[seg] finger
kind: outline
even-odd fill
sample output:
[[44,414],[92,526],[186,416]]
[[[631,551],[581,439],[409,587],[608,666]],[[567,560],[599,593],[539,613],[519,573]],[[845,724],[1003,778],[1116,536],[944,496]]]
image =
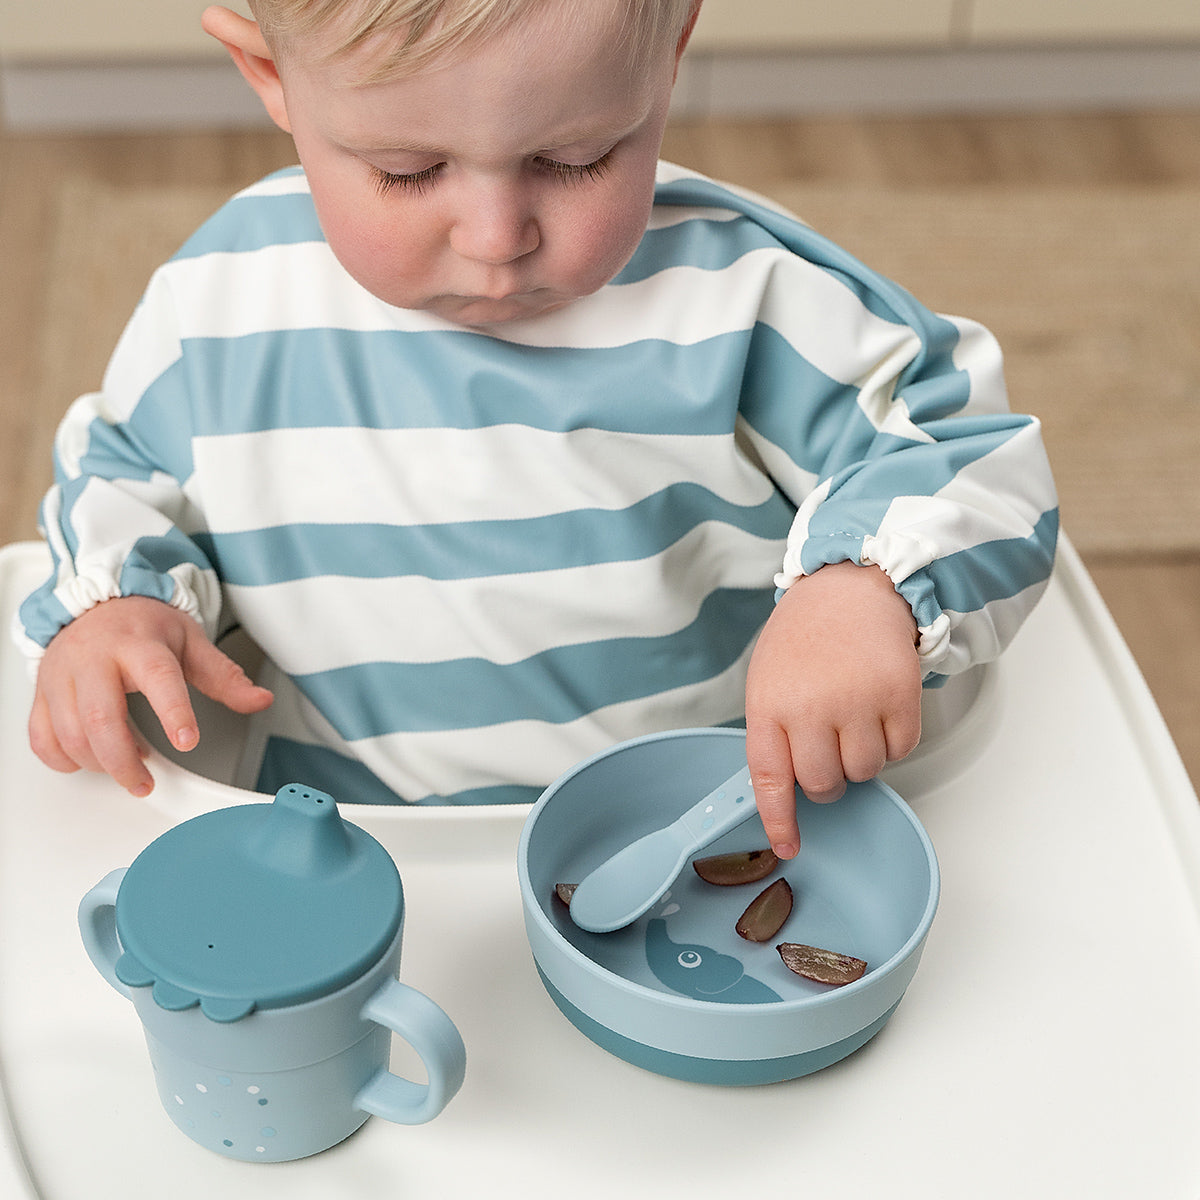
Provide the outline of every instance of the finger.
[[795,777],[806,797],[815,803],[827,803],[835,801],[844,794],[846,783],[837,731],[831,728],[823,732],[810,734],[801,742],[793,742],[793,765]]
[[125,689],[118,674],[107,673],[91,676],[77,685],[77,704],[80,726],[99,768],[132,794],[140,798],[149,794],[153,788],[153,779],[146,767],[140,750],[129,725]]
[[38,758],[50,769],[64,773],[78,772],[81,765],[64,750],[55,731],[48,704],[42,692],[38,691],[35,695],[28,725],[30,747]]
[[920,706],[918,702],[909,713],[899,717],[890,717],[884,725],[887,761],[896,762],[908,756],[919,744],[922,732]]
[[790,746],[785,732],[778,725],[768,722],[748,725],[746,749],[756,804],[768,841],[776,855],[783,860],[793,858],[800,849],[800,835],[796,815],[795,779]]
[[55,688],[47,688],[40,692],[45,704],[52,735],[66,757],[82,769],[99,772],[103,770],[96,756],[83,721],[74,679],[67,679]]
[[137,661],[126,666],[126,690],[141,692],[158,719],[166,736],[174,747],[181,751],[191,750],[199,742],[199,730],[183,671],[175,655],[165,646],[156,644],[148,648]]
[[183,665],[188,681],[206,696],[236,712],[247,714],[263,710],[272,703],[274,696],[270,690],[255,684],[238,664],[214,645],[197,630],[195,636],[190,636],[185,646]]
[[882,725],[877,723],[865,723],[842,729],[838,734],[839,753],[844,777],[848,781],[863,782],[872,779],[883,769],[887,761],[887,743]]

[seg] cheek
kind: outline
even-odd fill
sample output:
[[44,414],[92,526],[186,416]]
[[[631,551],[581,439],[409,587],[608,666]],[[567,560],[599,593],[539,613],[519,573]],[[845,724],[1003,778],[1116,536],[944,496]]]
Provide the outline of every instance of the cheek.
[[652,193],[648,193],[643,203],[631,204],[623,198],[597,204],[573,215],[565,245],[570,249],[558,256],[560,264],[574,272],[584,292],[595,291],[606,283],[624,267],[644,236],[652,205]]
[[374,195],[360,195],[357,203],[347,202],[345,193],[335,190],[322,194],[314,190],[314,201],[321,226],[331,250],[342,266],[358,283],[386,302],[403,306],[412,301],[408,292],[427,272],[429,255],[423,243],[418,221],[405,221],[404,237],[398,237],[394,217],[389,217]]

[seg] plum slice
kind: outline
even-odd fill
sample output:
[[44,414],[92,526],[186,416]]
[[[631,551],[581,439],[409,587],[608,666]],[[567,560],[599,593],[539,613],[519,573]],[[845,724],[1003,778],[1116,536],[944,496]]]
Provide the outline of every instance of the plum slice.
[[793,906],[793,893],[786,879],[780,878],[763,890],[748,906],[736,924],[736,932],[744,939],[755,942],[767,942],[777,934],[790,914]]
[[865,961],[843,954],[798,943],[781,943],[776,948],[786,966],[797,974],[814,981],[835,986],[844,986],[862,977],[867,965]]
[[697,874],[706,882],[720,886],[731,886],[761,881],[773,871],[779,860],[770,848],[725,853],[694,860],[693,866]]

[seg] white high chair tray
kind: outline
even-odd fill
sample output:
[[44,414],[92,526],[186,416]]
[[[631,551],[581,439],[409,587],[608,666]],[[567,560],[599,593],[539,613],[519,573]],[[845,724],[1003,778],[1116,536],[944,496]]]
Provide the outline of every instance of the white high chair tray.
[[[300,1162],[271,1166],[228,1161],[189,1142],[161,1112],[137,1016],[87,962],[76,928],[76,904],[90,887],[181,818],[252,797],[154,757],[158,787],[148,802],[134,801],[104,777],[53,775],[29,754],[24,729],[31,688],[26,668],[6,639],[0,661],[0,1071],[7,1110],[0,1139],[0,1198],[235,1200],[356,1200],[387,1195],[449,1200],[605,1200],[625,1190],[665,1197],[783,1194],[964,1200],[1043,1198],[1196,1200],[1200,1193],[1200,806],[1145,685],[1069,543],[1064,545],[1051,589],[955,734],[888,774],[931,832],[943,873],[941,904],[920,969],[890,1024],[861,1051],[833,1067],[791,1083],[735,1090],[668,1080],[629,1065],[591,1044],[560,1015],[540,985],[525,941],[514,860],[524,810],[381,809],[344,803],[344,815],[373,832],[397,858],[408,902],[401,978],[438,1000],[459,1026],[469,1051],[466,1085],[441,1117],[413,1129],[374,1119],[339,1148]],[[15,604],[46,572],[41,547],[22,543],[0,551],[0,619],[6,632]]]

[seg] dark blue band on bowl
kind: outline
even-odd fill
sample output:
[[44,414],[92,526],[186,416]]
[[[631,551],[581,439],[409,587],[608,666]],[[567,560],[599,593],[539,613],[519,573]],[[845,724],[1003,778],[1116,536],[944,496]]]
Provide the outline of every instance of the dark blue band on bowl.
[[582,1033],[597,1045],[625,1061],[658,1074],[686,1081],[729,1086],[743,1086],[775,1083],[798,1078],[832,1065],[859,1049],[882,1029],[898,1005],[899,1001],[872,1023],[848,1037],[828,1046],[794,1055],[762,1060],[725,1060],[693,1057],[650,1047],[610,1030],[578,1009],[556,989],[539,967],[538,972],[547,991],[565,1017]]

